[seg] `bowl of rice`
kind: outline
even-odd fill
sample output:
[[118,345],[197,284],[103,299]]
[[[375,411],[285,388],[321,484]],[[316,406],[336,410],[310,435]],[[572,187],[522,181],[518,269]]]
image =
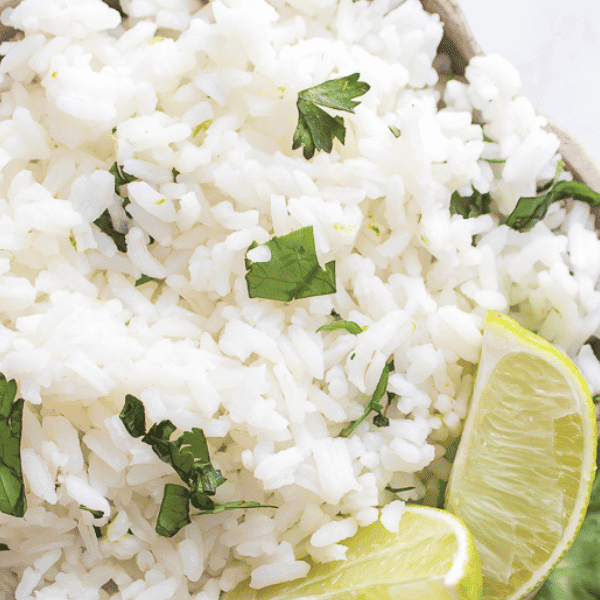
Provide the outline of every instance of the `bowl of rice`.
[[[407,501],[439,506],[451,467],[448,453],[460,435],[468,409],[486,310],[505,312],[565,351],[582,370],[594,395],[600,392],[600,366],[588,341],[600,330],[600,245],[590,204],[569,199],[550,204],[544,214],[520,228],[510,218],[520,198],[537,196],[558,181],[580,180],[600,190],[600,173],[581,145],[519,95],[520,76],[502,56],[482,54],[454,0],[120,0],[23,0],[3,3],[0,78],[0,374],[17,384],[22,406],[20,516],[0,513],[0,560],[6,599],[216,600],[248,577],[256,589],[306,576],[309,563],[345,559],[344,540],[379,518],[393,530]],[[161,511],[165,490],[182,483],[177,469],[154,453],[147,436],[165,439],[176,430],[202,446],[207,513],[173,527]],[[385,373],[385,396],[373,401]],[[173,425],[146,431],[144,422]]]

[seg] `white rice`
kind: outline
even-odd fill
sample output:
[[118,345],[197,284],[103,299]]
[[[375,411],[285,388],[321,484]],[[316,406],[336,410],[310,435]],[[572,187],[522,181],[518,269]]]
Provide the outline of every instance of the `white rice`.
[[[346,538],[378,519],[395,532],[407,499],[433,505],[450,469],[445,450],[461,432],[481,343],[481,328],[487,309],[507,312],[566,351],[578,362],[594,393],[600,392],[600,365],[586,342],[600,327],[600,248],[589,207],[582,203],[553,204],[544,221],[525,234],[498,224],[522,196],[531,196],[555,175],[559,142],[520,92],[519,74],[499,55],[472,59],[464,81],[447,77],[448,57],[436,56],[443,25],[416,0],[210,0],[121,0],[127,21],[100,0],[27,0],[3,13],[1,21],[26,32],[1,46],[0,130],[0,372],[17,382],[25,404],[21,455],[29,509],[22,520],[0,514],[1,565],[18,573],[17,599],[214,600],[249,576],[254,589],[305,576],[312,561],[343,560]],[[150,422],[169,418],[181,431],[201,427],[208,439],[211,458],[227,479],[214,496],[217,503],[246,499],[278,507],[198,516],[173,538],[159,537],[154,528],[165,484],[180,480],[141,440],[130,437],[118,416],[127,393],[142,399]],[[285,303],[248,297],[244,259],[248,246],[312,225],[319,262],[336,261],[337,293]],[[346,141],[308,161],[291,149],[299,90],[356,72],[371,86],[352,114],[344,114]],[[388,361],[394,363],[387,390],[395,394],[387,427],[374,427],[370,416],[346,439],[337,434],[362,413]],[[451,193],[471,194],[473,188],[493,196],[494,213],[470,219],[449,213]],[[109,169],[114,162],[139,179],[123,188],[132,202],[124,213]],[[125,255],[93,222],[107,209],[128,243]],[[360,335],[316,330],[332,320],[332,311],[364,328]],[[270,261],[269,249],[261,245],[247,255],[256,263]],[[162,280],[134,286],[142,274]],[[105,513],[99,519],[79,505]],[[394,494],[385,487],[415,489]]]

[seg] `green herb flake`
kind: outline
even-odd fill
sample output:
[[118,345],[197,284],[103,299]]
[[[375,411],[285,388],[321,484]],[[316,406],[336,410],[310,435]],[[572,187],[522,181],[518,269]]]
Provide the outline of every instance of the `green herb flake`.
[[297,101],[298,117],[298,124],[293,137],[292,150],[297,149],[304,145],[303,154],[307,160],[313,157],[316,150],[323,150],[328,153],[332,151],[334,137],[344,144],[346,131],[343,118],[339,116],[332,116],[319,106],[353,113],[356,106],[361,103],[353,100],[366,93],[371,87],[367,83],[359,81],[360,74],[356,73],[349,76],[331,80],[299,92]]
[[489,193],[482,194],[477,190],[473,189],[473,194],[470,196],[461,196],[457,190],[452,195],[450,203],[450,211],[451,215],[459,214],[464,218],[474,218],[490,212],[491,198]]
[[379,237],[381,234],[380,228],[377,226],[372,222],[370,222],[368,226],[369,229],[371,230]]
[[126,238],[125,234],[115,229],[108,208],[93,222],[100,230],[111,238],[120,252],[125,253],[127,252]]
[[396,138],[399,138],[401,135],[401,130],[398,128],[394,126],[389,126],[389,129]]
[[75,237],[72,233],[69,237],[69,241],[73,248],[77,251],[77,242]]
[[122,410],[119,416],[129,435],[135,438],[141,437],[146,434],[145,419],[145,409],[143,403],[137,398],[132,395],[128,394],[125,399],[125,402]]
[[227,511],[239,509],[258,508],[277,508],[276,506],[268,505],[263,505],[258,502],[250,501],[236,501],[232,502],[226,503],[219,505],[215,505],[214,508],[206,510],[196,513],[197,515],[210,514],[216,514],[221,513]]
[[14,380],[7,381],[4,375],[0,373],[0,511],[6,514],[18,517],[23,517],[27,508],[23,478],[22,474],[20,449],[24,403],[23,399],[15,400],[17,390],[17,386]]
[[120,196],[120,187],[128,183],[139,180],[138,178],[124,171],[123,166],[119,164],[115,161],[108,171],[115,177],[115,193]]
[[95,519],[99,519],[103,517],[104,516],[104,512],[99,510],[95,510],[87,507],[83,505],[79,505],[79,508],[92,514],[92,515]]
[[195,138],[199,133],[207,131],[211,125],[213,121],[210,119],[201,123],[194,128],[192,132],[192,138]]
[[362,328],[356,323],[352,321],[338,320],[331,323],[322,326],[317,329],[316,332],[325,331],[333,331],[343,329],[352,334],[357,335],[363,332],[363,328]]
[[485,132],[482,133],[483,137],[483,141],[487,143],[496,143],[495,141],[485,134]]
[[161,205],[167,202],[168,200],[168,198],[162,198],[155,202],[156,205]]
[[175,167],[172,168],[172,172],[173,182],[176,183],[177,183],[177,178],[180,174],[180,170],[179,172]]
[[7,544],[4,543],[0,543],[0,551],[9,551],[10,549]]
[[358,419],[351,422],[349,426],[344,429],[340,432],[339,437],[349,437],[360,423],[362,423],[371,412],[377,413],[374,419],[374,425],[378,427],[389,426],[389,419],[383,413],[384,407],[381,403],[386,391],[389,380],[390,371],[393,367],[392,363],[388,363],[384,367],[381,375],[373,395],[366,408],[362,416]]
[[600,394],[597,394],[592,397],[593,402],[596,404],[600,403]]
[[539,196],[531,197],[523,197],[519,199],[514,209],[507,219],[506,224],[519,232],[525,232],[531,230],[538,222],[544,218],[551,204],[569,198],[586,202],[592,207],[600,207],[600,194],[582,182],[574,181],[558,181],[556,178],[547,192]]
[[145,413],[143,403],[132,395],[127,395],[124,407],[120,414],[120,419],[132,437],[142,437],[142,442],[150,445],[155,454],[164,462],[172,466],[176,473],[187,487],[175,484],[166,484],[155,529],[158,534],[170,538],[190,522],[190,504],[203,512],[197,514],[217,513],[236,508],[253,508],[261,505],[254,502],[239,501],[217,506],[211,497],[215,495],[217,488],[226,481],[221,472],[213,466],[210,460],[208,444],[203,431],[198,427],[186,432],[171,442],[170,437],[177,429],[170,420],[164,420],[151,426],[147,433],[145,427]]
[[[245,275],[249,296],[286,302],[296,299],[332,294],[336,292],[335,271],[335,261],[329,261],[322,270],[317,258],[312,225],[294,231],[284,236],[275,236],[265,244],[271,250],[271,259],[266,262],[253,262],[246,257],[245,264],[247,271]],[[258,243],[254,242],[247,250],[257,247]]]
[[409,491],[411,491],[417,489],[413,486],[398,488],[394,488],[390,486],[386,486],[385,489],[386,490],[392,493],[396,493],[396,494]]
[[497,159],[485,158],[481,158],[481,160],[483,160],[489,163],[494,164],[502,164],[506,162],[506,159]]
[[152,281],[160,281],[158,278],[149,276],[144,274],[142,274],[135,282],[134,286],[136,287]]
[[122,8],[119,0],[101,0],[111,8],[118,11],[122,19],[124,19],[128,17],[128,15],[124,12]]
[[181,529],[191,523],[189,511],[189,491],[183,486],[177,484],[165,483],[164,492],[156,523],[155,529],[156,533],[164,537],[172,537]]

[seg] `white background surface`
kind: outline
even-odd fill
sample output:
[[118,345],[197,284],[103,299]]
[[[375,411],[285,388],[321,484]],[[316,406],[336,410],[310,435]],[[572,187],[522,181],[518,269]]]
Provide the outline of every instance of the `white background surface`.
[[600,0],[458,0],[461,7],[477,40],[485,53],[499,53],[512,62],[522,76],[522,92],[537,107],[577,137],[600,166]]

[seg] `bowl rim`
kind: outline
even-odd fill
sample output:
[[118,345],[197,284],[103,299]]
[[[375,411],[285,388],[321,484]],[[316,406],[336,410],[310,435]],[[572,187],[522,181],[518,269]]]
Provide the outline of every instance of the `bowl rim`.
[[[464,75],[465,69],[471,59],[476,56],[483,56],[485,53],[476,39],[463,11],[456,0],[420,0],[426,11],[439,14],[444,27],[444,37],[439,49],[446,52],[450,57],[453,70],[457,75]],[[572,173],[573,177],[585,183],[595,190],[600,190],[600,166],[577,138],[549,116],[536,108],[536,112],[547,119],[546,130],[555,134],[559,138],[560,144],[559,151],[568,171]],[[596,226],[600,229],[600,211],[596,211]]]

